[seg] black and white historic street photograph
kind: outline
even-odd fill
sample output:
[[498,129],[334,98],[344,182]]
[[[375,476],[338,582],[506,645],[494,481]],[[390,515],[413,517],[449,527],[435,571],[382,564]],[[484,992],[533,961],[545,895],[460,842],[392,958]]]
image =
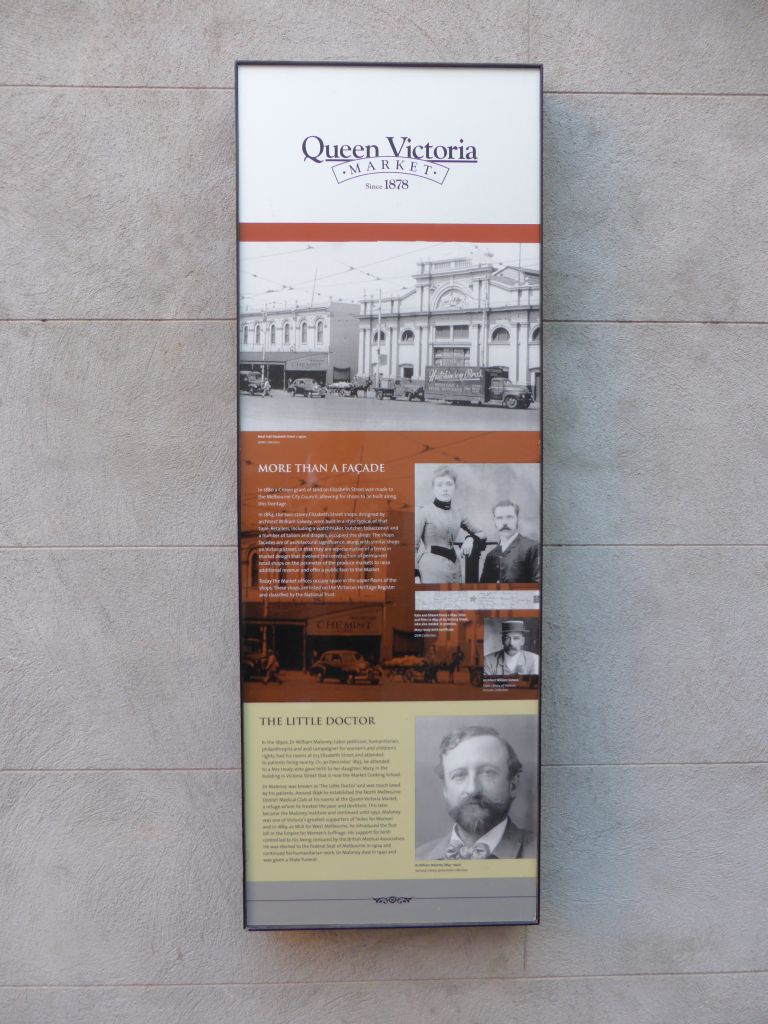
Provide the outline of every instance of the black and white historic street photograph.
[[538,715],[497,715],[482,717],[417,717],[415,734],[415,828],[417,860],[468,860],[533,858],[537,856],[537,805]]
[[240,430],[283,429],[289,417],[291,430],[365,430],[426,429],[539,430],[541,381],[540,248],[537,244],[410,243],[390,242],[275,244],[240,242],[239,376],[240,380]]
[[540,582],[540,481],[538,463],[449,464],[419,463],[414,468],[415,538],[415,582],[422,585],[491,583],[536,584]]

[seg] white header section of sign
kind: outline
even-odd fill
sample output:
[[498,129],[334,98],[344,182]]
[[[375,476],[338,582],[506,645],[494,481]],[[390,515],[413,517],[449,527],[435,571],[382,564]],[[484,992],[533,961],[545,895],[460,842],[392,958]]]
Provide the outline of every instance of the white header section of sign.
[[311,66],[247,65],[239,67],[239,218],[241,223],[340,223],[509,224],[538,225],[540,204],[540,69],[315,65]]

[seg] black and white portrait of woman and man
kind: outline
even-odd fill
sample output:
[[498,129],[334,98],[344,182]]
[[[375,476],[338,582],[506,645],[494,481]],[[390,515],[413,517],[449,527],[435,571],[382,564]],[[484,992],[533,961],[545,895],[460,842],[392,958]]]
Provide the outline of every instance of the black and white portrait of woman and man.
[[415,576],[416,584],[540,584],[540,468],[538,464],[459,464],[416,464],[415,469]]

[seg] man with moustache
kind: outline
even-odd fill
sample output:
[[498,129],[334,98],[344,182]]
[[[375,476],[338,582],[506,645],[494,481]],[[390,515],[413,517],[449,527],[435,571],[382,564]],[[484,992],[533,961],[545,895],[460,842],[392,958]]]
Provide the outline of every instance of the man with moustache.
[[416,860],[455,860],[532,858],[536,856],[536,840],[533,833],[520,827],[512,821],[508,814],[516,793],[522,766],[511,745],[491,727],[471,726],[455,731],[444,737],[440,745],[440,758],[436,770],[443,783],[443,794],[446,800],[449,814],[456,824],[446,837],[420,845],[416,851]]
[[539,675],[539,655],[524,649],[527,625],[526,620],[504,620],[501,625],[501,632],[502,649],[492,652],[484,658],[483,673],[485,678],[529,676]]
[[539,543],[520,534],[518,529],[519,505],[508,499],[503,499],[493,507],[495,525],[499,535],[499,540],[487,553],[480,577],[480,583],[540,583]]

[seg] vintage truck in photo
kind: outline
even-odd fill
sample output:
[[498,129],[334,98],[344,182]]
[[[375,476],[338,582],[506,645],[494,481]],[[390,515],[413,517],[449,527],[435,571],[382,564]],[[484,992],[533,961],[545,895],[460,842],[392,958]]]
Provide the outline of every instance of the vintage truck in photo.
[[468,366],[427,366],[424,385],[424,396],[426,400],[437,400],[457,404],[496,405],[511,409],[527,409],[533,401],[533,393],[528,385],[512,383],[508,377],[508,368],[501,366],[490,367]]

